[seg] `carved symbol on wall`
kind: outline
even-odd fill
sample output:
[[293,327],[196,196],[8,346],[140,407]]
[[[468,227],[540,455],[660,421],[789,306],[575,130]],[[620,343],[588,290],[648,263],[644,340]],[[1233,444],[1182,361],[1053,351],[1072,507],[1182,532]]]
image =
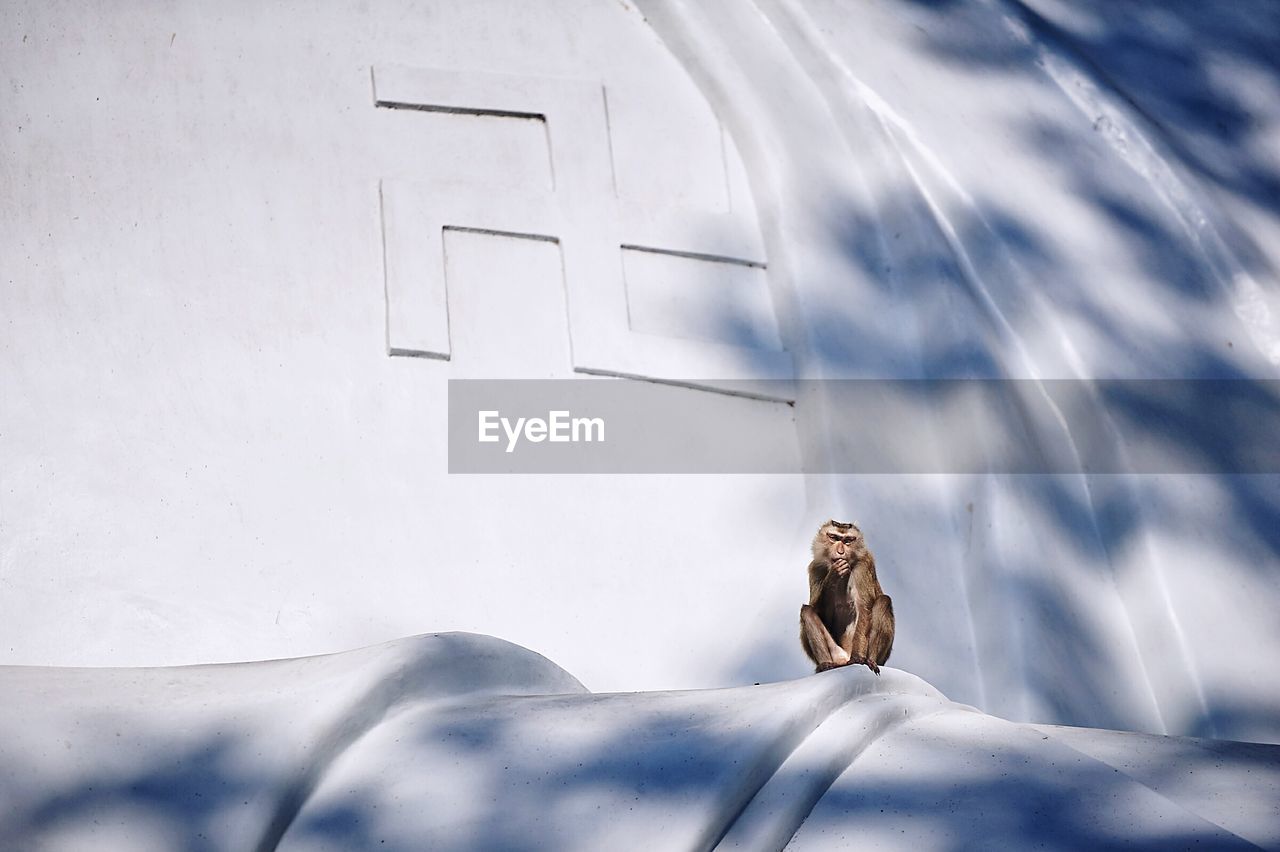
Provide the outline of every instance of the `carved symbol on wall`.
[[[705,211],[631,210],[618,200],[615,186],[606,95],[603,85],[586,81],[522,77],[379,66],[374,69],[374,98],[378,107],[503,118],[541,124],[547,145],[550,191],[500,190],[452,182],[446,177],[429,182],[382,180],[381,195],[386,280],[388,352],[392,355],[446,359],[451,355],[443,233],[455,229],[551,241],[560,247],[574,371],[715,386],[715,379],[790,379],[793,373],[790,357],[781,346],[767,298],[762,247],[754,224],[730,215]],[[754,275],[753,334],[730,341],[700,339],[676,329],[668,336],[645,332],[662,317],[663,288],[636,291],[641,276],[664,282],[673,277],[652,269],[666,261],[691,261],[713,286],[727,275]],[[633,276],[632,305],[628,303],[627,276]]]

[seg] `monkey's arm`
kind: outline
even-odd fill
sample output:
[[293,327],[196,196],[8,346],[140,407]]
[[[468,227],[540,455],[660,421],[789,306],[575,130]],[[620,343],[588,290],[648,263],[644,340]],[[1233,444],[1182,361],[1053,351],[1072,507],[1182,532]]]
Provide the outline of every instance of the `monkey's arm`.
[[809,566],[810,603],[801,607],[801,643],[807,655],[815,662],[817,672],[849,663],[849,656],[832,635],[820,612],[831,607],[831,594],[840,595],[839,585],[848,572],[841,573],[839,568],[815,559]]
[[815,560],[809,564],[808,572],[810,593],[809,604],[816,607],[823,595],[829,591],[838,595],[844,593],[840,586],[847,578],[849,574],[849,565],[838,566],[828,563]]
[[811,562],[808,569],[809,587],[810,591],[809,602],[810,606],[816,606],[822,594],[829,571],[827,565],[816,560]]

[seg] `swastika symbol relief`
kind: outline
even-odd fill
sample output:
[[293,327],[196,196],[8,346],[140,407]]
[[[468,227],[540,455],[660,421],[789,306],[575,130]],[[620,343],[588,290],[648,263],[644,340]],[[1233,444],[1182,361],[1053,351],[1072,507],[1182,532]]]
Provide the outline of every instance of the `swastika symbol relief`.
[[[390,355],[449,360],[451,351],[444,242],[447,231],[467,231],[552,242],[559,248],[567,305],[572,367],[577,372],[716,386],[716,380],[791,379],[793,365],[781,342],[768,291],[763,250],[754,218],[726,211],[630,204],[617,194],[607,92],[600,82],[378,66],[373,69],[375,103],[378,108],[489,117],[527,123],[546,140],[548,188],[475,186],[447,174],[426,180],[382,179],[380,186],[387,309],[387,349]],[[707,331],[706,315],[715,310],[734,316],[728,332]]]

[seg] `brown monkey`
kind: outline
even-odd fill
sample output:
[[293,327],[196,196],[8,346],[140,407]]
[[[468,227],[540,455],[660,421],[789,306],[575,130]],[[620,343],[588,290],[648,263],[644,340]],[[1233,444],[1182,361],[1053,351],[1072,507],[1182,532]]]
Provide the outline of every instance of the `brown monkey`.
[[801,644],[819,671],[851,664],[866,664],[875,674],[891,655],[895,626],[891,598],[883,593],[877,578],[874,560],[857,525],[831,520],[820,528],[812,544],[813,559],[808,568],[810,593],[809,603],[801,607]]

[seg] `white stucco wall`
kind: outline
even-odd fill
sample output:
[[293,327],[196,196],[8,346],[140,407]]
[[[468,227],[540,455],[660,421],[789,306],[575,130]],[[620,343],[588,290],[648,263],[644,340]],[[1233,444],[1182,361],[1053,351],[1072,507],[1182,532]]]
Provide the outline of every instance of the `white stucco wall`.
[[[638,14],[622,5],[595,3],[373,4],[324,2],[296,7],[192,4],[6,4],[5,11],[3,158],[0,455],[0,653],[5,663],[111,665],[230,661],[328,651],[440,628],[500,634],[562,661],[595,690],[741,682],[743,662],[765,638],[785,633],[786,663],[764,660],[776,671],[801,671],[791,602],[803,585],[804,504],[798,477],[448,477],[444,397],[447,378],[571,376],[564,281],[555,243],[450,231],[445,236],[452,360],[388,356],[381,182],[415,182],[448,208],[439,186],[502,211],[507,194],[547,194],[546,134],[531,121],[375,108],[370,70],[379,66],[575,79],[608,93],[612,135],[582,139],[582,147],[615,166],[617,197],[579,199],[588,219],[616,202],[645,211],[657,231],[669,220],[692,227],[738,209],[755,228],[739,166],[708,106]],[[794,443],[789,406],[718,396],[726,410]]]

